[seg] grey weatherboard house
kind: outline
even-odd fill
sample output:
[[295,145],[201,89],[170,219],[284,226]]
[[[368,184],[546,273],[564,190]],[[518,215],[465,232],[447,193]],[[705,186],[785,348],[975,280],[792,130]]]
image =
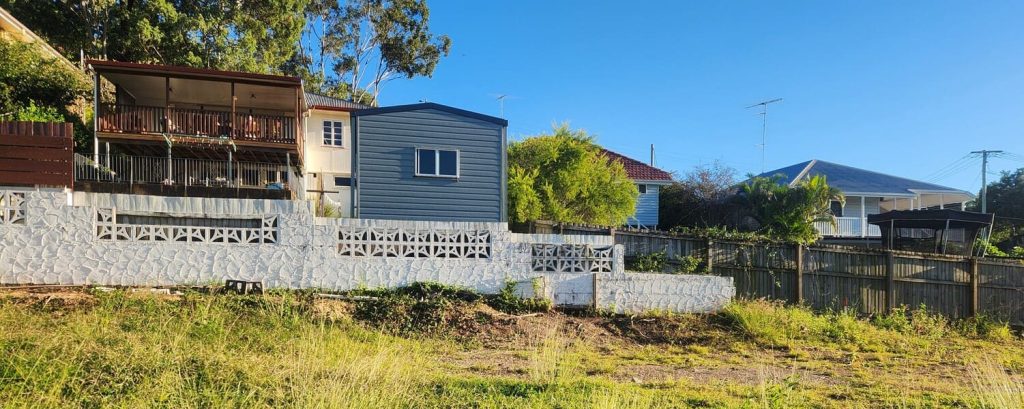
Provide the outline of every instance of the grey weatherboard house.
[[355,148],[353,170],[353,215],[358,218],[377,219],[467,221],[507,221],[506,204],[506,138],[507,120],[433,103],[421,103],[353,111],[352,122]]

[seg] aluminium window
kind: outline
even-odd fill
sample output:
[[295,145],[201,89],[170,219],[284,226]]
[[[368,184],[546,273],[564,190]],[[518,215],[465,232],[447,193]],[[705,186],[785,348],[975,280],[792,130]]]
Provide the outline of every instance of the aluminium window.
[[323,144],[329,146],[333,146],[342,147],[343,121],[337,121],[325,120],[323,123]]
[[638,184],[637,187],[640,194],[646,194],[647,192],[647,185],[645,184]]
[[335,177],[334,180],[334,185],[337,187],[350,187],[352,183],[352,181],[351,177]]
[[457,178],[459,176],[460,164],[460,156],[458,150],[431,149],[416,149],[416,157],[415,172],[416,176],[441,177]]

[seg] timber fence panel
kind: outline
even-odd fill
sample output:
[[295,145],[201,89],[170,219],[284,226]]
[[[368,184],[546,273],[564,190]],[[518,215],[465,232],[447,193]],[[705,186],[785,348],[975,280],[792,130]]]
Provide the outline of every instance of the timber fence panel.
[[971,296],[969,259],[963,258],[949,258],[941,256],[927,256],[896,253],[894,265],[894,282],[895,288],[891,289],[896,305],[906,305],[909,309],[924,305],[929,309],[953,318],[967,317],[970,312]]
[[[625,257],[629,258],[664,251],[670,264],[680,257],[695,256],[710,262],[710,274],[733,278],[738,296],[742,298],[767,298],[796,302],[800,300],[797,293],[802,286],[802,300],[816,310],[851,308],[863,314],[880,314],[888,311],[888,301],[913,309],[923,304],[930,310],[952,318],[970,316],[976,298],[978,313],[1009,320],[1013,324],[1024,325],[1024,263],[1008,260],[978,259],[977,296],[972,283],[972,259],[955,256],[832,246],[819,246],[806,248],[802,257],[802,285],[797,284],[797,245],[712,241],[694,237],[631,229],[616,229],[562,224],[538,223],[532,227],[537,231],[568,234],[614,234],[616,244],[623,245]],[[892,278],[888,274],[888,261],[892,258]]]
[[829,309],[854,308],[861,313],[885,312],[886,272],[886,258],[884,254],[875,252],[861,252],[832,249],[812,249],[806,250],[804,258],[804,299],[812,308],[820,310]]
[[706,241],[695,239],[662,235],[656,235],[631,232],[615,231],[615,243],[623,245],[625,257],[630,258],[658,252],[665,252],[668,260],[672,262],[679,258],[689,256],[698,256],[703,259],[706,245]]
[[733,277],[738,296],[745,298],[767,298],[788,300],[792,301],[796,300],[796,247],[786,245],[727,242],[713,242],[711,252],[712,274]]
[[1013,325],[1024,325],[1024,264],[1017,262],[994,261],[980,260],[978,264],[979,276],[979,313],[1009,320]]

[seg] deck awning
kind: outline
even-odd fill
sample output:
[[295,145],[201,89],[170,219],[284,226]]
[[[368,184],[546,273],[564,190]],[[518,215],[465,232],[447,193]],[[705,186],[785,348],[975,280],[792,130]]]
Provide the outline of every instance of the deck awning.
[[883,243],[890,249],[968,256],[974,254],[974,244],[981,231],[991,226],[994,220],[994,214],[987,214],[945,209],[936,210],[915,210],[893,211],[868,216],[868,223],[879,226]]
[[880,214],[868,215],[868,223],[880,226],[880,227],[893,225],[898,228],[944,229],[977,228],[983,228],[993,224],[994,214],[987,214],[945,209],[939,210],[916,210],[892,211]]

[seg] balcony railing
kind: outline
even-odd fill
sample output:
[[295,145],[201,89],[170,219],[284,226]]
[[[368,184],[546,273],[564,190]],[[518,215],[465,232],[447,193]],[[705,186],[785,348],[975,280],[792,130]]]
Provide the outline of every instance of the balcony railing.
[[152,106],[121,104],[107,104],[101,106],[99,123],[100,131],[107,132],[170,134],[209,137],[230,137],[237,140],[291,144],[296,144],[296,123],[294,117],[235,112],[233,122],[231,112],[227,111],[156,107]]
[[75,180],[106,182],[125,184],[157,184],[181,186],[232,187],[278,190],[288,189],[289,170],[287,166],[278,164],[251,162],[231,162],[200,159],[138,156],[120,156],[102,157],[99,164],[88,158],[79,154],[75,154]]
[[[816,222],[815,226],[821,235],[825,237],[880,237],[881,234],[878,226],[867,224],[865,219],[858,217],[837,217],[835,226],[827,222]],[[865,224],[867,228],[867,235],[863,234]]]

